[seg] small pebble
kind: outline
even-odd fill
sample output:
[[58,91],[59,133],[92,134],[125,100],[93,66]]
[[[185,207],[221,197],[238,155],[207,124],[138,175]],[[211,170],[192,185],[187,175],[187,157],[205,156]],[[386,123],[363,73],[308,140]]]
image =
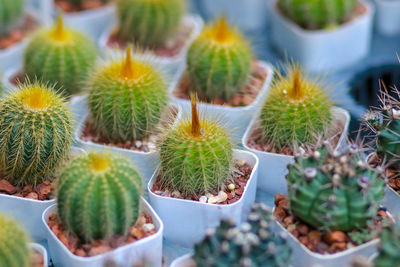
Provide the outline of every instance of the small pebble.
[[199,198],[199,202],[203,203],[207,203],[208,198],[206,196],[202,196]]
[[209,193],[206,193],[205,195],[208,199],[212,197],[213,197],[215,196]]
[[142,142],[140,141],[135,141],[135,145],[138,149],[139,148],[142,146]]
[[145,223],[147,224],[143,224],[143,227],[145,231],[149,232],[155,229],[155,228],[154,224],[150,223]]
[[172,197],[176,197],[177,198],[181,197],[181,195],[179,191],[176,190],[172,192]]
[[218,203],[223,202],[228,198],[228,196],[225,192],[221,191],[218,193]]
[[218,201],[218,197],[212,196],[212,197],[208,199],[208,203],[213,204],[217,203]]
[[231,183],[231,184],[228,185],[228,189],[231,191],[233,191],[235,189],[235,185]]

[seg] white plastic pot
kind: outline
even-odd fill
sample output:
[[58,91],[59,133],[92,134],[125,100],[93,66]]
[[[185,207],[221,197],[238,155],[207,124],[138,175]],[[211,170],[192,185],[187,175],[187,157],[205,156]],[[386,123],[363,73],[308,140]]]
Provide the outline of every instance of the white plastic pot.
[[171,263],[170,267],[190,267],[195,266],[195,263],[192,258],[192,254],[187,254],[185,255],[180,257],[176,259]]
[[[259,116],[258,115],[253,118],[242,139],[242,146],[247,150],[256,154],[260,161],[258,188],[273,195],[279,193],[283,193],[287,194],[287,185],[285,176],[288,172],[287,165],[294,162],[294,157],[286,155],[261,151],[251,148],[247,145],[253,131],[258,124],[258,120]],[[350,121],[350,115],[346,110],[336,107],[332,110],[334,121],[339,121],[344,127],[337,145],[337,150],[346,145],[346,141],[347,133]]]
[[41,245],[37,243],[30,243],[29,245],[31,249],[41,254],[43,258],[43,267],[48,267],[48,257],[46,249]]
[[[41,217],[44,210],[55,203],[55,199],[47,200],[37,200],[3,194],[0,194],[0,213],[5,214],[16,219],[16,220],[20,222],[29,233],[32,239],[36,241],[43,241],[46,237],[45,229],[41,223]],[[81,149],[77,148],[71,148],[71,156],[77,155],[85,152]]]
[[275,46],[282,54],[299,63],[306,69],[311,72],[339,70],[352,65],[368,55],[372,37],[374,8],[368,1],[360,0],[360,3],[366,8],[366,12],[362,14],[350,21],[332,30],[305,30],[281,14],[277,6],[277,0],[271,1],[272,37]]
[[400,1],[396,0],[375,0],[376,6],[376,27],[379,33],[386,36],[400,35]]
[[[258,95],[252,104],[242,107],[229,107],[220,105],[204,103],[198,103],[198,107],[200,112],[212,118],[216,118],[224,123],[223,124],[231,133],[233,138],[240,141],[246,129],[255,113],[262,107],[268,94],[274,71],[271,65],[263,61],[259,61],[257,63],[267,71],[267,76]],[[185,67],[183,66],[172,83],[170,89],[171,98],[182,107],[184,116],[191,115],[191,105],[189,100],[175,97],[173,93],[184,75]]]
[[[184,64],[186,60],[186,54],[188,49],[191,44],[197,37],[200,33],[203,27],[203,21],[200,16],[194,15],[186,15],[183,19],[183,24],[187,25],[192,27],[192,31],[190,35],[187,39],[185,44],[182,48],[178,55],[171,57],[162,57],[153,55],[154,59],[154,63],[161,68],[173,74],[178,70],[180,66]],[[114,47],[109,47],[107,44],[109,38],[115,28],[117,27],[116,24],[112,24],[102,33],[99,42],[99,46],[101,50],[106,51],[112,51],[118,49]]]
[[244,159],[253,169],[244,191],[240,199],[234,203],[226,205],[212,204],[189,200],[172,198],[173,197],[164,197],[153,193],[151,189],[157,178],[158,170],[156,170],[148,185],[149,199],[152,206],[165,224],[165,228],[164,237],[169,241],[185,247],[190,248],[196,243],[200,241],[204,238],[207,229],[213,228],[217,227],[222,219],[233,219],[236,224],[240,224],[247,216],[255,199],[256,193],[258,170],[258,158],[252,153],[240,150],[234,150],[234,160]]
[[162,263],[162,236],[164,227],[162,222],[151,206],[142,197],[141,210],[144,211],[153,218],[153,223],[157,230],[155,234],[132,243],[120,247],[106,253],[90,257],[81,257],[73,254],[68,249],[57,237],[48,226],[48,218],[51,213],[55,213],[57,209],[57,205],[52,205],[45,210],[42,217],[42,223],[46,230],[49,249],[54,266],[67,267],[85,267],[102,266],[109,260],[113,260],[116,264],[124,266],[133,266],[133,264],[144,260],[148,266],[161,267]]

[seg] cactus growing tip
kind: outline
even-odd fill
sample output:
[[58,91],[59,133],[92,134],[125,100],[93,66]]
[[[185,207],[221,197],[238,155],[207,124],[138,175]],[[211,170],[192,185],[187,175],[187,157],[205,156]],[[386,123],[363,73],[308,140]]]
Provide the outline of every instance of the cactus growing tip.
[[57,19],[57,20],[56,24],[52,33],[53,38],[58,41],[65,41],[68,39],[68,35],[67,31],[65,31],[64,23],[63,20],[63,16],[61,15],[59,15]]
[[108,154],[103,154],[92,152],[90,153],[89,154],[90,166],[93,171],[101,172],[106,170],[108,169],[110,165],[110,161],[107,155]]
[[197,107],[197,96],[193,93],[192,92],[190,96],[191,98],[191,102],[192,120],[192,124],[191,133],[193,137],[201,136],[201,127],[200,123],[199,118]]
[[40,110],[44,110],[47,108],[52,97],[52,93],[49,91],[44,89],[39,86],[32,88],[28,90],[22,90],[20,93],[20,98],[25,108],[38,111]]

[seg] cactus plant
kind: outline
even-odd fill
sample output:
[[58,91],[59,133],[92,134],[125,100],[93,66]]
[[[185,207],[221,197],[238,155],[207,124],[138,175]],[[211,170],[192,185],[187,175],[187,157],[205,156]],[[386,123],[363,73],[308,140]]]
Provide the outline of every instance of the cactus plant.
[[25,1],[23,0],[0,0],[0,36],[5,35],[7,35],[10,31],[19,21],[22,16],[24,8],[24,5]]
[[13,184],[17,186],[23,186],[28,184],[35,185],[46,179],[52,179],[54,171],[68,154],[70,146],[72,142],[72,114],[68,109],[65,101],[53,88],[38,82],[29,83],[19,85],[19,89],[11,93],[1,100],[0,105],[0,161],[1,171],[5,178]]
[[260,115],[260,125],[262,132],[262,137],[266,144],[270,145],[275,149],[280,150],[284,147],[288,147],[292,150],[299,146],[312,144],[316,142],[319,137],[327,133],[332,120],[332,103],[326,92],[324,92],[320,81],[312,80],[301,74],[299,66],[289,65],[287,68],[287,75],[285,78],[282,73],[277,73],[270,90],[270,92],[262,108]]
[[316,1],[304,0],[278,0],[278,8],[289,18],[302,27],[306,29],[320,29],[337,26],[350,19],[355,13],[358,2],[357,0],[320,0]]
[[129,0],[119,0],[117,3],[117,8],[119,24],[119,30],[118,34],[121,39],[129,42],[133,42],[144,47],[155,47],[165,45],[166,41],[178,30],[181,20],[185,11],[185,1],[183,0]]
[[88,72],[94,63],[96,55],[96,49],[90,39],[77,31],[64,27],[62,17],[60,16],[55,26],[43,29],[36,33],[28,45],[24,55],[24,72],[32,79],[36,77],[45,81],[62,87],[68,95],[74,94],[79,92],[83,83],[87,76]]
[[323,146],[318,150],[306,156],[297,156],[294,163],[288,166],[289,172],[286,177],[287,178],[291,212],[300,219],[314,227],[324,230],[335,231],[349,231],[362,228],[366,226],[369,220],[375,217],[382,199],[384,182],[377,171],[369,167],[361,158],[362,154],[361,148],[355,144],[352,144],[349,149],[341,154],[333,150],[326,141]]
[[105,66],[100,66],[91,76],[88,80],[87,87],[89,91],[88,104],[93,122],[93,127],[102,137],[107,138],[116,142],[126,142],[145,138],[157,128],[162,113],[166,110],[168,101],[167,90],[167,86],[161,74],[151,64],[139,59],[133,60],[131,54],[129,47],[126,52],[126,56],[113,61]]
[[135,168],[128,159],[105,153],[96,152],[92,152],[87,155],[83,155],[76,158],[63,170],[58,181],[57,190],[57,195],[58,213],[62,223],[67,230],[74,234],[83,242],[89,242],[100,238],[107,240],[116,234],[127,234],[131,226],[137,221],[139,214],[139,207],[141,192],[141,177]]
[[188,197],[208,193],[217,193],[229,175],[232,163],[233,146],[228,133],[219,123],[205,118],[199,118],[197,107],[197,98],[193,95],[191,96],[192,108],[192,118],[180,121],[177,126],[170,129],[163,139],[160,146],[160,159],[161,163],[160,170],[160,182],[168,188],[179,191],[183,197]]
[[0,215],[0,266],[7,267],[31,267],[31,252],[28,244],[30,240],[27,234],[24,229],[20,226],[18,222],[13,219]]
[[193,258],[196,263],[197,267],[206,267],[210,266],[214,267],[233,266],[231,267],[248,266],[265,266],[278,267],[289,266],[291,254],[291,250],[286,241],[286,240],[272,231],[272,223],[270,220],[271,214],[266,206],[262,204],[254,204],[249,216],[248,222],[243,224],[237,228],[232,221],[222,221],[219,227],[214,231],[209,232],[203,241],[195,245],[195,252]]
[[378,250],[378,255],[374,262],[374,267],[385,267],[398,266],[400,259],[400,253],[399,255],[400,247],[400,227],[396,225],[393,225],[389,228],[383,229],[380,234],[380,244]]
[[216,23],[206,26],[198,38],[194,41],[189,49],[187,59],[187,69],[191,84],[191,90],[196,91],[200,97],[208,100],[212,100],[216,98],[221,98],[227,101],[240,92],[250,76],[252,55],[250,46],[242,34],[236,29],[230,27],[226,21],[225,17],[221,17]]

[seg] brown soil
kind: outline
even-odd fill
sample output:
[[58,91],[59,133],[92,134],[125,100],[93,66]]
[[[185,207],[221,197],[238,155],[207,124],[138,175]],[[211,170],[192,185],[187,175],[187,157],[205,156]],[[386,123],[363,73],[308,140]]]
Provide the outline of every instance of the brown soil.
[[[211,101],[199,96],[202,102],[210,103],[211,104],[227,106],[232,107],[247,106],[253,103],[262,89],[267,77],[269,74],[265,68],[261,66],[256,61],[252,61],[252,66],[251,75],[248,82],[240,92],[232,97],[227,103],[221,98],[217,98]],[[187,72],[185,72],[182,78],[177,87],[173,92],[174,96],[180,98],[190,100],[190,87],[191,89],[190,79]]]
[[54,190],[53,184],[51,181],[47,180],[39,184],[34,187],[31,185],[27,185],[23,188],[12,186],[6,179],[0,179],[0,194],[4,194],[31,199],[38,200],[48,200],[52,199]]
[[[237,170],[231,179],[227,179],[225,182],[224,191],[227,195],[227,199],[222,202],[216,203],[214,204],[224,205],[231,204],[237,202],[241,197],[244,191],[253,169],[249,164],[245,163],[241,164],[238,161],[235,165],[235,169]],[[197,195],[186,198],[182,197],[180,193],[176,191],[171,192],[171,190],[167,188],[163,187],[163,185],[158,181],[160,176],[158,176],[156,181],[151,189],[153,193],[165,197],[170,197],[174,198],[190,200],[195,201],[199,201],[201,196],[202,195]],[[228,189],[228,185],[233,183],[235,185],[235,189],[231,191]]]
[[32,255],[32,267],[44,267],[44,262],[43,255],[41,253],[34,251]]
[[[386,167],[385,170],[383,177],[387,178],[387,185],[389,186],[395,191],[399,194],[400,194],[400,175],[399,170],[390,167]],[[375,154],[370,158],[368,163],[374,168],[379,166],[382,165],[382,161],[380,157]]]
[[33,17],[29,15],[25,15],[21,24],[18,28],[11,30],[11,31],[8,35],[4,36],[0,36],[0,50],[8,48],[17,43],[23,40],[28,34],[32,32],[38,27],[38,23]]
[[83,244],[72,234],[67,231],[61,223],[57,214],[52,213],[49,217],[48,225],[52,231],[57,237],[73,254],[83,257],[89,257],[105,253],[120,247],[134,242],[155,234],[158,230],[147,227],[153,225],[153,220],[150,215],[143,213],[140,216],[137,223],[131,227],[127,236],[115,235],[108,241],[102,240],[96,240],[90,243]]
[[55,4],[65,12],[69,13],[78,12],[86,10],[95,9],[103,6],[109,3],[111,1],[91,0],[87,0],[83,1],[82,6],[75,6],[68,1],[62,0],[55,0]]
[[[274,215],[277,221],[306,247],[310,250],[322,254],[332,254],[347,250],[360,244],[355,243],[351,237],[352,233],[339,231],[328,232],[324,232],[313,227],[301,221],[290,214],[288,195],[280,194],[275,195],[275,206]],[[373,226],[368,229],[368,234],[371,234],[370,238],[367,242],[376,238],[378,238],[379,232],[385,227],[383,223],[383,218],[389,219],[389,221],[392,221],[391,216],[387,213],[385,209],[380,209],[377,214],[377,216],[373,221]]]
[[17,86],[22,83],[23,84],[27,82],[27,78],[25,74],[26,73],[24,73],[20,71],[20,72],[17,73],[12,76],[11,76],[9,80],[12,85]]

